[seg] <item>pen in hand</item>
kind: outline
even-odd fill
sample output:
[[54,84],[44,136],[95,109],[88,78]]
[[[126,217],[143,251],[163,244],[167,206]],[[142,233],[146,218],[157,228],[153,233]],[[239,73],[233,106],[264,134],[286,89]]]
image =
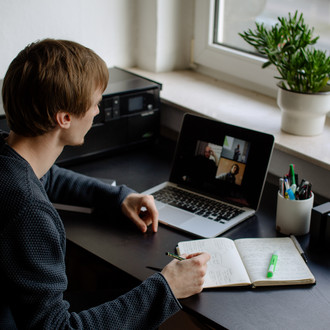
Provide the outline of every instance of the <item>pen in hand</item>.
[[159,272],[163,271],[162,270],[162,268],[150,266],[146,266],[147,269],[153,270]]
[[[168,252],[165,253],[166,255],[181,261],[186,259],[175,254]],[[157,267],[147,266],[146,267],[146,268],[156,271],[160,271],[158,272],[162,271],[162,269]]]
[[166,255],[181,261],[186,259],[175,254],[168,252],[165,253]]

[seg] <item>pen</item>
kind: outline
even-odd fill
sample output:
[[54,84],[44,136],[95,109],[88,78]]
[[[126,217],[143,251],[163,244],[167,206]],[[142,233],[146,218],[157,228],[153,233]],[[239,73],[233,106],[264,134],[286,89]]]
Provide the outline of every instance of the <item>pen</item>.
[[272,255],[269,265],[267,273],[267,278],[268,278],[272,277],[275,271],[277,261],[278,257],[277,252],[274,252]]
[[181,261],[186,259],[175,254],[168,252],[165,253],[166,255]]
[[151,270],[158,271],[156,272],[160,272],[163,270],[161,268],[149,266],[147,266],[145,267]]
[[290,169],[291,185],[296,184],[295,177],[294,169],[294,165],[292,164],[289,165]]
[[294,235],[290,235],[290,237],[292,240],[295,246],[299,252],[301,256],[307,264],[307,258],[305,254],[298,241]]
[[285,198],[292,200],[295,200],[295,196],[293,192],[289,186],[289,184],[287,179],[286,177],[284,181],[285,183],[285,187],[286,189],[285,194]]

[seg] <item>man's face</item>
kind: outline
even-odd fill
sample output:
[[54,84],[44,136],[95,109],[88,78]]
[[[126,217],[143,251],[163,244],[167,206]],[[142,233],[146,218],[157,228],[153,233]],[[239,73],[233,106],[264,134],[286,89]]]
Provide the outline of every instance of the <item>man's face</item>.
[[211,152],[211,148],[208,146],[205,148],[204,155],[206,158],[210,158]]
[[91,102],[91,106],[84,115],[83,117],[78,117],[72,116],[72,121],[70,130],[71,130],[70,134],[71,140],[69,145],[80,145],[84,143],[84,138],[85,136],[92,126],[94,117],[99,114],[99,104],[102,99],[102,91],[98,88],[92,95]]

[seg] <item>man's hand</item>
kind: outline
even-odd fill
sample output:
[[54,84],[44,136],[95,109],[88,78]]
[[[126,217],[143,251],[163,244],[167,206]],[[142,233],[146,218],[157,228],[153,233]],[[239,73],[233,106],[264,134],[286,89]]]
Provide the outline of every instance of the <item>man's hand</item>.
[[185,298],[198,293],[202,291],[203,287],[204,279],[206,272],[207,267],[207,263],[211,256],[207,253],[197,253],[186,256],[186,260],[179,261],[175,259],[165,266],[161,273],[162,273],[172,290],[177,299]]
[[158,212],[155,205],[153,196],[134,193],[129,194],[123,202],[121,207],[123,214],[133,221],[133,222],[143,233],[147,231],[147,227],[152,223],[152,228],[154,232],[157,232],[158,226]]

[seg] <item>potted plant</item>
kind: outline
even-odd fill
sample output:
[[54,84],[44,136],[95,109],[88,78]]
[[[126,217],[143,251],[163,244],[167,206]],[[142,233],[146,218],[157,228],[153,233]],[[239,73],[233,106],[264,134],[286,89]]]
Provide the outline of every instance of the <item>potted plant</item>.
[[279,75],[274,78],[280,79],[277,100],[277,102],[282,111],[282,130],[297,135],[315,135],[320,134],[323,130],[327,112],[330,111],[330,89],[328,83],[330,71],[330,58],[325,51],[318,50],[313,47],[316,43],[319,37],[313,37],[314,28],[310,29],[304,22],[303,14],[298,15],[297,10],[293,16],[289,13],[288,18],[278,18],[278,23],[269,29],[265,28],[264,24],[256,23],[256,31],[249,29],[240,35],[243,39],[255,48],[258,53],[266,56],[267,60],[262,67],[265,68],[272,64],[276,67]]

